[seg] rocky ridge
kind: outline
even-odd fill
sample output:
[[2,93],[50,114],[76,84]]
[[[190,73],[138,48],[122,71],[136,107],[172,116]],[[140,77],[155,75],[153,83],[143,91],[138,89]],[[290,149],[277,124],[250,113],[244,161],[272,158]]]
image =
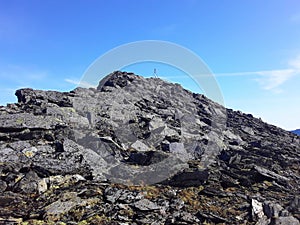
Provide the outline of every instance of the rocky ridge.
[[144,78],[131,73],[116,71],[104,78],[95,89],[78,88],[65,93],[27,89],[17,90],[18,103],[0,108],[0,223],[7,224],[252,224],[263,225],[286,224],[299,224],[300,214],[300,137],[255,118],[251,115],[225,108],[200,94],[191,93],[177,84],[168,83],[158,78]]

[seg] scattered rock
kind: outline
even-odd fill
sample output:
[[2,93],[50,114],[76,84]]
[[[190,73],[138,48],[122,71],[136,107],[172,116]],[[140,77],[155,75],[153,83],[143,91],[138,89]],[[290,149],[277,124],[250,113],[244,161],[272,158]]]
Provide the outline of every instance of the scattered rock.
[[300,152],[300,137],[256,118],[251,115],[225,108],[200,94],[196,94],[184,89],[180,85],[168,83],[158,78],[144,78],[131,73],[117,71],[110,74],[100,81],[97,89],[77,88],[69,92],[43,91],[26,88],[15,91],[19,102],[0,109],[0,223],[49,224],[209,224],[247,224],[252,225],[299,224],[300,214],[299,188],[300,184],[299,164]]
[[263,205],[264,213],[268,218],[276,218],[280,216],[281,216],[281,212],[283,211],[283,207],[276,203],[265,202]]
[[146,152],[150,150],[149,147],[139,140],[138,140],[132,144],[131,147],[132,148],[140,152]]
[[142,199],[134,203],[134,207],[138,209],[139,210],[143,211],[147,211],[158,210],[160,207],[156,204],[155,203],[150,201],[147,199]]
[[289,217],[281,217],[273,219],[269,225],[298,225],[300,224],[298,220],[295,218],[291,216],[287,216]]
[[264,215],[263,208],[263,204],[260,202],[254,199],[252,199],[251,202],[253,215],[259,218],[262,218]]

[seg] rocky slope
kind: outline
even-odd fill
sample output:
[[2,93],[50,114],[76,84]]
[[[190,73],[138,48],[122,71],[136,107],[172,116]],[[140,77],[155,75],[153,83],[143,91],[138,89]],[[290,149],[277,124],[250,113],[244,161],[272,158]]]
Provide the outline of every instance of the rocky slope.
[[0,108],[0,224],[252,224],[263,225],[286,224],[299,224],[300,212],[300,137],[289,132],[265,123],[249,114],[226,109],[202,95],[189,92],[177,84],[171,84],[157,78],[146,78],[125,72],[114,72],[103,79],[96,89],[79,88],[67,93],[26,89],[17,90],[18,103]]

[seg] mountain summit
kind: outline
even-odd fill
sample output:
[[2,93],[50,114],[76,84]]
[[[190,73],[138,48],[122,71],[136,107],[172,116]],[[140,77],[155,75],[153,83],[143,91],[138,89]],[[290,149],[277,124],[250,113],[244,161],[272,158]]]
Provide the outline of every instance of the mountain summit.
[[300,214],[300,137],[275,126],[265,123],[251,115],[225,108],[200,94],[196,94],[184,89],[178,84],[169,83],[157,78],[146,78],[131,73],[116,71],[103,78],[96,89],[77,88],[69,92],[44,91],[29,89],[17,90],[18,103],[0,108],[0,221],[7,223],[44,223],[63,222],[69,224],[259,224],[299,224]]

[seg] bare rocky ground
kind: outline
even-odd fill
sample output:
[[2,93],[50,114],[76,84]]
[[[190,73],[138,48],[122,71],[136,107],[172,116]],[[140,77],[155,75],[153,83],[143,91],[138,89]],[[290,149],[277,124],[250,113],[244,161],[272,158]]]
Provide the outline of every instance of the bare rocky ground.
[[78,88],[70,92],[65,93],[27,89],[17,90],[18,103],[0,107],[0,224],[181,224],[221,224],[298,225],[300,217],[300,137],[247,114],[225,108],[202,95],[189,92],[177,84],[168,83],[158,78],[145,78],[129,73],[116,71],[100,81],[97,89]]

